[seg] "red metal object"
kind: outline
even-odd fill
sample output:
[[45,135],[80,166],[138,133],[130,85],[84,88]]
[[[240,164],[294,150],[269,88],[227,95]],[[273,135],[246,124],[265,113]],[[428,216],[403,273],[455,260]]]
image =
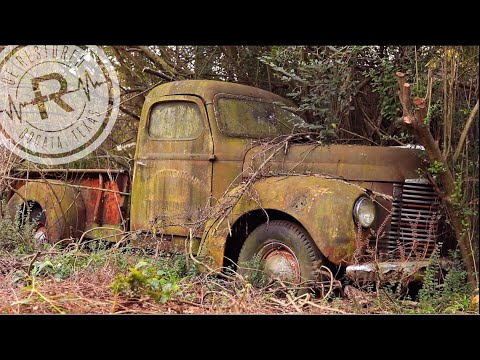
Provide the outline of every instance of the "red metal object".
[[277,277],[285,281],[290,281],[297,285],[300,281],[301,277],[300,265],[292,250],[280,243],[269,243],[259,252],[262,253],[267,247],[271,247],[271,249],[265,252],[262,257],[262,261],[264,262],[265,266],[264,270],[270,277],[275,278]]

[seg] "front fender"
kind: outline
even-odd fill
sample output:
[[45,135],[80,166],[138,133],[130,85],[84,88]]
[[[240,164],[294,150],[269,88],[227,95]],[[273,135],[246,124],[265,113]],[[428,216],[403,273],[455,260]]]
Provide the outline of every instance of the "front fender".
[[227,202],[237,195],[238,199],[229,213],[209,221],[206,226],[199,253],[213,258],[215,265],[222,266],[226,242],[232,225],[243,215],[251,211],[261,209],[271,209],[280,211],[293,217],[307,230],[322,253],[326,257],[334,264],[343,264],[348,263],[355,250],[355,240],[357,229],[353,220],[352,211],[355,200],[361,195],[365,193],[365,189],[342,180],[312,176],[291,176],[265,177],[252,185],[253,189],[243,192],[241,186],[232,190],[217,206],[226,206],[223,201]]

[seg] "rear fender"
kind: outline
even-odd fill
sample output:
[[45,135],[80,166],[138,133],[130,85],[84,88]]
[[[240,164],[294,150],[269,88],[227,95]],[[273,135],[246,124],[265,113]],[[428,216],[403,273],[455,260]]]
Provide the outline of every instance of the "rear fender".
[[16,192],[10,199],[8,203],[8,210],[12,218],[17,219],[19,210],[25,201],[33,201],[38,203],[46,213],[46,224],[48,239],[52,242],[71,237],[80,237],[83,232],[85,224],[85,207],[83,199],[78,190],[67,186],[61,181],[49,180],[43,182],[27,182],[21,187]]

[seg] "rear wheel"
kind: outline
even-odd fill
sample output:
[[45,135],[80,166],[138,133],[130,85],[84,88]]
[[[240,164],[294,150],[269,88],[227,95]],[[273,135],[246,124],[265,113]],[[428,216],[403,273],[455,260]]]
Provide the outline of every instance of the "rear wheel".
[[20,214],[20,226],[24,227],[27,223],[35,226],[34,236],[34,240],[39,244],[43,244],[48,242],[47,222],[47,218],[45,210],[36,202],[28,202],[28,209],[24,206]]
[[261,225],[254,230],[247,238],[239,254],[239,273],[243,275],[248,275],[253,262],[258,265],[268,278],[268,281],[280,280],[284,282],[296,285],[305,290],[311,285],[319,279],[319,271],[320,267],[324,261],[322,255],[305,229],[299,225],[288,221],[275,220]]

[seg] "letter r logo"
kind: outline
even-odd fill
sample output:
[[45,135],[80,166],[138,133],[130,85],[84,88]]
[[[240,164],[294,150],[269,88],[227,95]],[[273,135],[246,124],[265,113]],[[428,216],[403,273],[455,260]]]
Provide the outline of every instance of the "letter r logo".
[[[32,104],[37,104],[42,120],[48,119],[48,115],[46,110],[45,103],[51,100],[53,101],[64,110],[67,112],[72,112],[75,110],[63,100],[60,98],[68,92],[67,85],[67,81],[61,74],[57,73],[49,73],[51,74],[44,75],[40,77],[32,78],[31,81],[35,97]],[[60,86],[60,90],[51,94],[47,95],[42,95],[40,87],[40,83],[49,80],[55,80],[59,82]]]

